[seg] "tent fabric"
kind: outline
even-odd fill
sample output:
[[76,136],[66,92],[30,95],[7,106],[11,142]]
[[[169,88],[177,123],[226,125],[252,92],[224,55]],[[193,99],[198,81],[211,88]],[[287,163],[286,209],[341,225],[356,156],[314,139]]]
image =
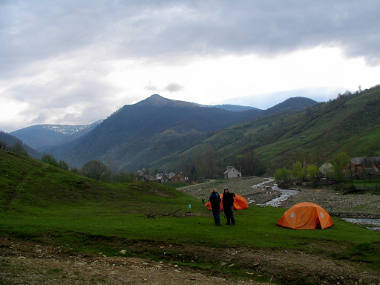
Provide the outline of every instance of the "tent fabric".
[[331,216],[320,206],[314,203],[308,202],[303,202],[297,204],[293,206],[285,212],[279,220],[277,225],[288,228],[295,229],[315,229],[319,227],[323,229],[333,226],[333,222]]
[[[248,207],[248,203],[247,199],[240,195],[239,194],[235,194],[234,200],[233,207],[234,210],[238,210],[247,209]],[[210,210],[211,210],[211,204],[212,203],[208,202],[204,205]],[[221,201],[220,206],[220,210],[223,210],[223,204]],[[222,200],[223,198],[223,194],[219,194],[221,198]]]

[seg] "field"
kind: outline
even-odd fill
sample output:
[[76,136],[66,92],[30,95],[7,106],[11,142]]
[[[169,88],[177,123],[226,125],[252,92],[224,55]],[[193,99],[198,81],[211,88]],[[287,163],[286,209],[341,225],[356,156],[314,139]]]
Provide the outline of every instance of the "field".
[[[73,281],[68,268],[62,268],[58,261],[70,256],[86,264],[94,260],[106,263],[111,260],[130,262],[143,258],[156,266],[161,261],[167,268],[209,276],[219,277],[230,282],[269,282],[299,284],[335,283],[343,278],[347,284],[379,282],[380,248],[380,234],[334,218],[335,227],[325,230],[296,231],[277,227],[276,223],[285,209],[252,207],[236,213],[237,225],[233,227],[227,226],[215,227],[209,212],[198,199],[169,187],[153,183],[108,184],[99,182],[35,161],[0,151],[1,186],[0,237],[0,281],[11,284],[21,280],[31,280],[33,273],[33,261],[44,263],[44,269],[58,280],[68,282]],[[49,247],[50,253],[41,257],[34,249],[40,246],[43,253]],[[102,276],[108,280],[117,282],[117,277]],[[82,276],[85,265],[77,275]],[[190,214],[188,204],[192,205]],[[68,264],[73,269],[74,264]]]

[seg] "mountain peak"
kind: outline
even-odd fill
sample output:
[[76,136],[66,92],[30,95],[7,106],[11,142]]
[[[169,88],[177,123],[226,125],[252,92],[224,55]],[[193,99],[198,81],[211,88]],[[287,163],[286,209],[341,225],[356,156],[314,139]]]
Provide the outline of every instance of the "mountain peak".
[[194,103],[177,100],[173,100],[165,98],[158,94],[154,94],[149,97],[137,103],[136,104],[136,105],[140,105],[161,106],[165,106],[167,105],[179,107],[194,107],[199,106],[198,104]]
[[315,105],[317,102],[309,98],[305,97],[290,97],[284,101],[266,110],[267,113],[269,114],[285,112],[297,111],[302,110]]
[[153,106],[165,105],[173,101],[169,99],[163,97],[158,94],[154,94],[149,97],[137,103],[137,104],[142,105],[155,105]]

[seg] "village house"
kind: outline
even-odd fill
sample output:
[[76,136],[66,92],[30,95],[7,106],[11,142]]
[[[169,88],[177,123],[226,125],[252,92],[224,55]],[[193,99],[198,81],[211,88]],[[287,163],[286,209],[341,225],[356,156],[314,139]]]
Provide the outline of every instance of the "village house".
[[241,177],[242,176],[240,171],[239,171],[235,168],[232,166],[227,166],[227,168],[225,172],[224,173],[224,178],[228,179]]
[[171,182],[176,183],[184,183],[188,181],[188,178],[182,173],[178,173],[173,176],[172,177],[170,180]]
[[380,175],[380,158],[379,156],[377,157],[357,157],[351,158],[349,164],[344,168],[349,171],[351,177],[359,178],[367,176],[376,176]]
[[333,174],[333,165],[331,163],[327,162],[323,164],[322,164],[319,169],[319,176],[322,178],[327,178],[332,176]]
[[188,182],[189,179],[182,172],[178,173],[172,172],[167,173],[165,172],[160,172],[155,175],[154,176],[149,174],[147,170],[144,167],[142,170],[138,170],[137,172],[137,176],[138,176],[140,180],[147,181],[154,181],[160,183],[164,183],[173,182],[177,183],[178,182]]

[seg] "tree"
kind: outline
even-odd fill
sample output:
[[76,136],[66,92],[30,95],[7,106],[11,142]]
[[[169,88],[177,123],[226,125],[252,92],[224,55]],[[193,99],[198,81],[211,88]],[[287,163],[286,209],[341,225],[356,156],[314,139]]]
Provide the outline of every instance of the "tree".
[[82,174],[86,176],[94,179],[99,180],[106,177],[108,173],[107,167],[101,162],[96,160],[91,160],[93,161],[90,161],[85,164],[84,165],[81,170]]
[[241,170],[243,176],[246,176],[261,175],[265,172],[265,168],[262,162],[258,159],[256,157],[253,151],[250,151],[246,153],[241,155],[236,156],[234,163],[234,164],[237,168],[237,169]]
[[216,176],[217,170],[216,158],[216,154],[214,150],[211,145],[207,145],[206,148],[206,149],[202,154],[201,156],[202,166],[205,177],[209,178],[213,178]]
[[336,181],[341,182],[344,180],[345,174],[344,167],[348,164],[349,160],[349,156],[345,153],[344,152],[340,152],[334,156],[332,163],[334,175]]
[[302,163],[300,161],[296,161],[293,165],[292,170],[293,177],[296,179],[297,183],[302,183],[304,179],[305,175],[305,169],[303,167]]
[[8,145],[5,143],[1,141],[0,142],[0,149],[4,149],[4,150],[8,149]]
[[66,170],[70,169],[69,168],[69,166],[65,161],[61,160],[58,162],[58,166],[63,169]]
[[21,142],[17,141],[14,146],[11,147],[10,150],[19,155],[24,156],[28,156],[28,154],[24,147],[23,146]]
[[55,158],[51,155],[49,154],[45,154],[41,157],[41,161],[42,161],[51,165],[56,166],[58,167],[59,165]]
[[288,186],[291,183],[292,171],[286,168],[280,168],[275,171],[275,178],[276,182],[280,185]]
[[314,183],[317,180],[318,176],[318,167],[316,165],[312,164],[308,165],[308,166],[306,170],[306,176],[308,180]]

